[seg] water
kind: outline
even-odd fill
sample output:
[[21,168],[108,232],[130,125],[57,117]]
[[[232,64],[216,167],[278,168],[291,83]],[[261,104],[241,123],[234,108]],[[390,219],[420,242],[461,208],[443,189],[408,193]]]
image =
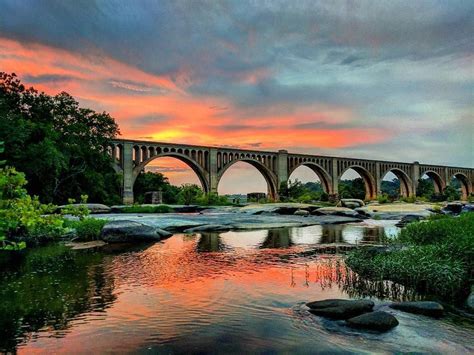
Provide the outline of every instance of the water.
[[100,249],[74,251],[59,245],[29,250],[21,260],[1,264],[3,271],[0,282],[0,350],[26,352],[155,352],[176,353],[203,352],[234,353],[265,352],[301,353],[316,352],[355,352],[360,353],[409,351],[449,353],[474,352],[473,325],[451,316],[436,320],[391,310],[400,321],[400,325],[390,332],[382,334],[350,330],[340,322],[328,321],[310,314],[304,306],[304,302],[328,298],[354,298],[372,295],[378,307],[387,308],[385,299],[418,298],[417,294],[396,284],[369,282],[362,280],[345,268],[341,255],[330,249],[321,255],[317,245],[335,243],[378,243],[385,235],[397,232],[393,225],[375,221],[370,224],[327,226],[241,232],[209,233],[189,235],[179,234],[159,243],[136,247],[110,246]]

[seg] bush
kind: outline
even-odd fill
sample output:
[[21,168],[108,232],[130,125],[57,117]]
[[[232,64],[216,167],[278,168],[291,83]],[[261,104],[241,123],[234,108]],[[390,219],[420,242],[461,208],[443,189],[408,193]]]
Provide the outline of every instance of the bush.
[[468,213],[455,217],[438,216],[433,220],[417,222],[409,224],[400,232],[394,243],[405,245],[402,249],[393,252],[374,254],[369,251],[360,249],[350,253],[346,260],[348,265],[363,276],[374,278],[388,279],[426,291],[448,299],[454,296],[464,296],[469,290],[469,283],[472,279],[474,267],[474,213]]
[[173,208],[167,205],[147,206],[137,205],[133,205],[131,206],[127,206],[122,209],[121,210],[122,213],[170,213],[175,212]]
[[65,224],[67,227],[75,229],[77,235],[77,239],[81,241],[90,241],[99,239],[101,231],[104,226],[109,220],[101,219],[90,218],[86,218],[78,221],[69,221]]
[[378,203],[383,204],[388,203],[389,201],[389,197],[388,195],[384,193],[385,194],[378,195],[377,198]]
[[37,244],[59,237],[65,233],[63,225],[63,218],[59,215],[51,214],[57,206],[41,204],[37,197],[32,197],[28,195],[24,187],[27,183],[24,174],[18,172],[13,168],[2,168],[0,174],[0,249],[20,249],[26,246],[26,242]]

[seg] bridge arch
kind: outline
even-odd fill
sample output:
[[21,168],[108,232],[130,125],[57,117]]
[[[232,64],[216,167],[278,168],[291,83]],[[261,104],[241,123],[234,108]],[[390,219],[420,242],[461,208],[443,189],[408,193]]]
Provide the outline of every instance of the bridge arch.
[[422,178],[425,174],[426,175],[433,181],[435,194],[442,194],[446,186],[446,184],[440,174],[433,170],[424,170],[420,177]]
[[278,200],[278,193],[277,178],[275,174],[265,165],[260,161],[256,159],[252,158],[252,155],[248,154],[246,155],[240,155],[240,157],[227,162],[217,173],[217,181],[216,188],[218,188],[221,179],[227,170],[236,163],[241,162],[247,163],[256,168],[264,178],[267,184],[267,188],[268,196],[271,200]]
[[316,174],[319,179],[322,186],[324,192],[328,194],[332,194],[334,190],[332,183],[332,179],[330,175],[323,167],[316,163],[309,161],[301,162],[293,167],[290,167],[288,174],[289,178],[293,172],[301,166],[305,166],[312,170]]
[[406,172],[398,168],[390,168],[381,173],[381,180],[390,172],[394,174],[396,176],[400,183],[400,196],[405,197],[409,197],[414,195],[412,180],[407,174]]
[[364,182],[365,188],[365,200],[373,200],[377,198],[377,192],[376,181],[373,175],[365,168],[361,166],[357,165],[350,165],[343,169],[338,176],[338,182],[347,170],[352,169],[360,175]]
[[473,192],[472,183],[468,177],[468,176],[461,172],[456,172],[452,175],[460,182],[461,188],[461,199],[466,201]]
[[198,163],[182,153],[176,152],[176,149],[163,149],[167,151],[165,152],[148,157],[148,158],[135,166],[133,170],[133,177],[132,188],[136,179],[142,170],[151,162],[156,159],[166,157],[170,157],[175,158],[183,162],[193,170],[199,179],[203,190],[206,194],[210,191],[209,184],[207,176],[208,175],[202,167]]

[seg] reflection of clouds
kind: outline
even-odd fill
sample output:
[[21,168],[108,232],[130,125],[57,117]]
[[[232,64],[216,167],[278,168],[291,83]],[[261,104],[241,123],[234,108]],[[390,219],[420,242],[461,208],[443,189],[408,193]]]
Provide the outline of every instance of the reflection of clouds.
[[267,230],[259,230],[257,231],[251,231],[239,232],[231,231],[220,234],[221,239],[224,244],[232,248],[255,249],[264,242],[267,235]]

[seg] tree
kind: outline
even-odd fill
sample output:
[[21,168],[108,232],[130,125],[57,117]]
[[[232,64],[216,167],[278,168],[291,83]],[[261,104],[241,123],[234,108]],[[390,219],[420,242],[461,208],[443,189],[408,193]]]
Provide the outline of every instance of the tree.
[[350,198],[365,199],[365,184],[362,178],[357,178],[352,180],[340,180],[338,188],[340,198]]
[[194,184],[185,184],[181,186],[181,190],[179,194],[179,201],[185,205],[189,205],[195,203],[202,197],[203,193],[202,189],[198,186]]
[[37,195],[44,202],[65,203],[69,197],[78,199],[83,194],[87,194],[92,202],[116,203],[120,201],[120,184],[117,174],[113,169],[111,159],[105,152],[105,148],[112,138],[119,134],[119,129],[113,118],[108,113],[98,113],[92,110],[80,107],[77,101],[65,92],[52,96],[38,92],[32,88],[26,88],[15,75],[0,72],[0,140],[5,141],[5,157],[11,165],[24,173],[28,181],[27,189],[30,194]]
[[425,179],[420,178],[418,181],[418,185],[416,191],[416,195],[419,197],[423,197],[427,199],[431,199],[434,194],[435,193],[433,180],[431,178]]
[[171,185],[167,177],[160,173],[144,172],[139,174],[135,182],[134,187],[134,194],[135,200],[139,203],[143,203],[145,193],[151,191],[156,191],[161,190],[163,195],[163,203],[174,204],[178,202],[178,196],[180,191],[179,187]]

